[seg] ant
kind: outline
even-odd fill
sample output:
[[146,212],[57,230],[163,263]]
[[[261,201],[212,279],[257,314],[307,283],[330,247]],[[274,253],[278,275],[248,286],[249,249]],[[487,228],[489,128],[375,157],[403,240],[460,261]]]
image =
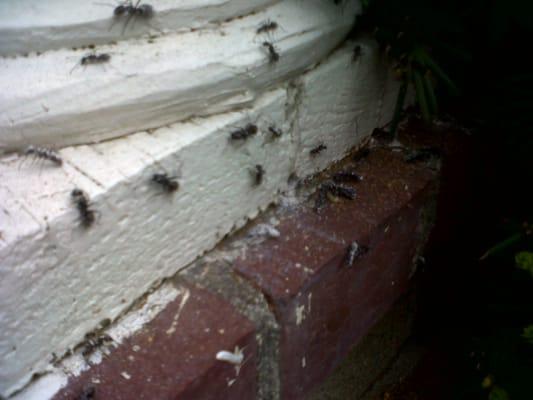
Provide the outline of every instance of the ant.
[[152,176],[152,182],[153,182],[161,186],[167,193],[171,193],[175,191],[179,188],[179,184],[175,179],[174,177],[170,177],[165,173],[157,173]]
[[428,147],[410,151],[404,158],[405,163],[412,163],[424,161],[428,161],[433,158],[438,158],[442,156],[441,152],[438,148]]
[[85,228],[89,228],[93,224],[95,220],[95,213],[92,209],[88,198],[86,194],[80,189],[76,188],[72,190],[71,195],[72,200],[78,209],[80,215],[81,223]]
[[79,397],[78,400],[90,400],[95,398],[95,396],[96,390],[94,386],[91,385],[84,388]]
[[356,195],[356,193],[355,189],[330,182],[325,183],[328,193],[336,197],[340,197],[351,200],[355,199]]
[[321,143],[315,147],[314,148],[310,150],[310,155],[313,156],[317,155],[323,151],[327,149],[327,146],[322,143]]
[[353,161],[357,163],[368,157],[370,154],[370,150],[367,146],[356,153],[353,158]]
[[347,263],[350,268],[353,265],[354,261],[358,259],[369,251],[369,248],[366,246],[361,246],[355,241],[353,242],[352,242],[348,248],[347,257]]
[[337,183],[346,182],[359,182],[364,179],[361,176],[354,172],[348,171],[342,171],[335,173],[332,177],[333,181]]
[[250,123],[245,126],[246,127],[239,128],[232,132],[231,131],[230,138],[232,140],[244,140],[254,135],[258,132],[258,127],[254,124]]
[[319,213],[326,204],[328,200],[327,196],[327,192],[329,192],[322,186],[320,187],[319,187],[317,196],[315,202],[315,207],[314,205],[315,212]]
[[[102,53],[98,54],[94,53],[95,54],[90,54],[85,56],[80,59],[79,65],[80,65],[84,66],[91,65],[103,64],[109,62],[111,58],[111,55],[106,53]],[[78,66],[78,64],[77,64],[71,69],[70,73],[72,73],[74,69]]]
[[277,30],[279,27],[278,23],[269,19],[268,19],[263,22],[259,26],[256,31],[256,34],[268,33]]
[[263,41],[262,46],[267,50],[268,54],[269,62],[272,63],[279,61],[280,57],[280,55],[278,51],[272,43],[268,41]]
[[283,134],[282,130],[274,125],[270,125],[267,130],[271,134],[273,138],[280,138]]
[[328,200],[329,196],[342,197],[346,199],[352,200],[356,198],[356,193],[355,189],[340,185],[330,181],[328,181],[319,186],[317,197],[315,203],[315,211],[318,213],[326,204]]
[[250,171],[253,177],[255,186],[259,186],[263,181],[264,176],[266,171],[264,169],[261,165],[257,164],[254,169]]
[[[130,21],[135,17],[139,17],[147,20],[153,17],[154,13],[154,9],[152,5],[148,4],[140,4],[140,0],[137,1],[134,6],[132,0],[127,0],[115,7],[113,11],[113,17],[116,19],[124,17],[122,16],[127,16],[127,19],[122,30],[122,34],[124,33]],[[113,27],[114,21],[113,23],[109,29]]]
[[87,341],[81,354],[86,360],[95,350],[95,349],[105,344],[114,341],[109,335],[105,334],[97,336],[94,332],[91,332],[87,334],[86,333],[85,338]]
[[63,161],[60,155],[55,151],[51,149],[43,147],[36,147],[30,144],[23,153],[27,156],[33,156],[37,158],[50,161],[58,166],[62,166]]

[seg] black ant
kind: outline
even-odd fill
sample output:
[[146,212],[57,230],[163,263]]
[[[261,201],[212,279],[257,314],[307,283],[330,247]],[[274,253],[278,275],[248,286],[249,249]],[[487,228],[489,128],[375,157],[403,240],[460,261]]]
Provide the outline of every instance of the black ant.
[[321,143],[315,147],[314,148],[310,150],[310,155],[313,156],[317,155],[327,149],[327,146],[322,143]]
[[353,50],[352,55],[352,61],[354,62],[358,60],[361,56],[363,52],[362,49],[363,48],[359,45],[356,45]]
[[342,197],[351,200],[355,199],[356,195],[355,189],[340,185],[330,181],[324,183],[319,187],[318,192],[315,203],[315,211],[318,213],[326,204],[328,200],[329,196]]
[[85,335],[86,343],[82,351],[82,356],[86,359],[99,347],[114,340],[108,335],[106,334],[96,336],[98,335],[94,332],[90,332]]
[[[96,54],[90,54],[85,56],[80,59],[79,65],[80,65],[84,66],[91,65],[103,64],[109,62],[111,58],[111,55],[106,53],[102,53],[98,54],[94,53]],[[77,64],[71,69],[70,74],[78,65],[78,64]]]
[[368,157],[370,153],[370,150],[367,146],[356,153],[353,158],[353,161],[357,163]]
[[250,123],[245,126],[241,128],[239,128],[234,131],[230,133],[230,139],[233,140],[244,140],[254,135],[258,132],[258,127],[254,124]]
[[62,166],[63,161],[60,155],[55,151],[51,149],[42,147],[37,147],[30,145],[26,149],[23,153],[27,156],[33,156],[37,158],[46,160],[50,161],[58,166]]
[[[132,0],[127,0],[117,6],[113,11],[113,15],[115,19],[127,16],[127,19],[122,30],[123,34],[132,18],[139,17],[147,20],[153,17],[154,13],[154,9],[152,5],[148,4],[140,4],[140,0],[134,5]],[[110,28],[111,30],[113,23]]]
[[85,56],[80,60],[80,64],[83,65],[98,64],[108,62],[110,61],[111,57],[109,54],[105,53],[100,53],[102,54],[92,54]]
[[268,54],[269,62],[272,63],[279,61],[280,57],[280,55],[278,51],[272,43],[268,41],[263,41],[262,46],[267,50]]
[[361,176],[354,172],[350,171],[341,171],[332,175],[332,177],[333,181],[337,183],[346,182],[359,182],[363,179]]
[[268,33],[277,30],[279,27],[278,23],[269,19],[265,20],[267,21],[262,22],[260,26],[257,28],[256,32],[257,34]]
[[91,400],[95,398],[95,396],[96,390],[94,386],[91,385],[84,388],[79,397],[78,400]]
[[318,190],[317,196],[315,202],[315,207],[314,205],[315,212],[319,213],[326,204],[328,200],[327,195],[328,191],[327,190],[324,186],[320,186]]
[[263,181],[264,175],[265,175],[265,171],[263,167],[261,165],[257,164],[258,165],[255,165],[254,169],[250,171],[253,177],[255,186],[259,186]]
[[271,134],[273,138],[280,138],[283,134],[282,130],[274,125],[270,125],[267,130]]
[[71,193],[71,197],[77,208],[80,214],[81,223],[85,228],[89,228],[93,224],[95,220],[95,213],[92,209],[88,198],[86,194],[80,189],[75,188]]
[[356,193],[355,189],[330,182],[326,183],[326,185],[327,189],[330,194],[336,197],[340,197],[345,198],[351,200],[355,199],[356,195]]
[[355,241],[353,242],[352,242],[348,248],[347,257],[347,263],[350,268],[353,265],[354,261],[358,259],[369,251],[369,248],[366,246],[361,246]]
[[179,184],[175,179],[174,177],[170,177],[165,173],[157,173],[152,176],[152,182],[153,182],[161,186],[167,193],[171,193],[175,191],[179,188]]
[[441,151],[437,148],[429,147],[419,149],[410,151],[404,158],[405,163],[413,163],[417,162],[428,161],[433,158],[437,158],[442,156]]

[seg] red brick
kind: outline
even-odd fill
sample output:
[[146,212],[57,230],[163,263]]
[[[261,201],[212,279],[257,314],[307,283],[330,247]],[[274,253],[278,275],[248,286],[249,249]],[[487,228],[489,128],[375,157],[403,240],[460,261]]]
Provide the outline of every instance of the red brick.
[[[74,399],[78,400],[83,388],[93,384],[96,390],[95,399],[131,400],[150,399],[167,400],[184,399],[252,399],[256,397],[257,387],[256,354],[257,350],[254,326],[230,305],[219,297],[199,288],[185,284],[181,286],[190,294],[180,313],[181,303],[184,297],[180,295],[165,308],[158,316],[130,338],[126,340],[99,364],[94,365],[78,377],[72,377],[69,381],[68,386],[55,396],[53,400]],[[236,346],[244,350],[245,360],[237,377],[235,367],[229,363],[216,360],[215,356],[219,350],[233,351]],[[168,332],[179,312],[175,332]],[[126,380],[121,372],[126,372],[131,378]],[[134,346],[139,346],[138,352],[133,350]]]
[[[434,174],[421,165],[409,165],[404,163],[401,156],[385,150],[377,150],[357,166],[356,171],[364,176],[364,180],[356,185],[358,196],[354,201],[344,201],[330,204],[318,215],[309,208],[303,208],[282,218],[279,227],[281,238],[277,241],[270,241],[248,251],[246,257],[235,262],[236,271],[248,279],[266,295],[282,328],[280,351],[281,359],[282,399],[301,399],[327,375],[408,287],[413,258],[421,240],[422,217],[421,210],[427,202]],[[347,266],[345,260],[348,244],[355,240],[370,247],[369,253],[351,267]],[[298,306],[303,320],[296,322]]]

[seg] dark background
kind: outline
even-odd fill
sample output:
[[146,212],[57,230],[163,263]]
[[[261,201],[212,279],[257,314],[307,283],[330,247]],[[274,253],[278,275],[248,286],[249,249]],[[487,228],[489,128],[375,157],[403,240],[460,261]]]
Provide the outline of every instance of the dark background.
[[[410,378],[388,394],[391,399],[533,399],[533,345],[522,337],[523,329],[533,323],[533,276],[515,266],[514,256],[519,251],[533,251],[533,242],[523,226],[525,222],[533,223],[533,61],[533,1],[420,1],[368,0],[363,15],[357,18],[353,36],[373,35],[380,44],[384,54],[392,63],[405,67],[413,48],[423,48],[455,84],[457,91],[450,90],[437,79],[433,80],[439,107],[432,124],[438,119],[448,121],[450,128],[443,135],[443,129],[434,129],[429,121],[423,122],[411,115],[412,128],[434,136],[444,146],[441,194],[439,199],[437,223],[425,256],[426,262],[418,275],[420,294],[420,308],[413,340],[425,349],[425,356]],[[480,262],[480,257],[489,249],[513,235],[521,238]]]

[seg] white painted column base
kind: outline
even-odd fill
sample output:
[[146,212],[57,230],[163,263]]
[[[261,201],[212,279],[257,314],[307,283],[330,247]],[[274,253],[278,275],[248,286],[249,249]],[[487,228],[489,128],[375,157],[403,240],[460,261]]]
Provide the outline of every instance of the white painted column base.
[[[249,108],[176,123],[148,131],[138,131],[147,125],[161,125],[194,113],[206,98],[199,95],[199,76],[180,75],[185,84],[195,82],[195,91],[175,91],[172,96],[189,93],[182,103],[188,113],[178,113],[173,102],[153,114],[120,105],[118,112],[133,119],[127,132],[137,127],[136,133],[100,143],[67,147],[59,151],[64,165],[58,167],[8,154],[0,158],[0,360],[0,394],[7,396],[27,385],[32,375],[49,371],[52,354],[62,355],[77,344],[105,318],[115,320],[136,300],[164,278],[174,274],[217,244],[223,236],[240,227],[278,199],[279,194],[288,188],[288,179],[293,173],[302,178],[325,168],[370,135],[374,127],[392,113],[397,85],[392,80],[373,43],[361,40],[362,55],[353,61],[354,43],[350,42],[325,59],[325,55],[347,30],[314,31],[312,40],[300,41],[308,32],[287,38],[287,43],[294,43],[294,53],[287,52],[288,61],[273,67],[264,63],[258,54],[242,54],[231,62],[246,71],[252,64],[257,66],[253,79],[238,80],[227,86],[210,79],[204,90],[216,96],[206,106],[207,114],[235,107],[237,103],[225,100],[243,95]],[[60,130],[69,128],[66,118],[89,127],[91,132],[98,132],[97,117],[116,134],[112,115],[105,111],[107,104],[89,100],[102,109],[85,120],[82,114],[60,116],[57,120],[42,120],[40,114],[28,127],[27,134],[45,143]],[[97,217],[93,227],[83,228],[70,194],[75,187],[87,193]],[[165,173],[179,181],[179,190],[168,194],[151,181],[155,173]],[[260,132],[243,141],[231,141],[231,132],[250,123],[257,124]],[[12,132],[1,131],[0,138],[12,140],[11,145],[17,148],[28,135],[17,136],[15,126]],[[266,171],[262,182],[258,185],[252,173],[258,164]],[[313,158],[308,151],[323,142],[328,148]],[[19,99],[11,104],[18,109],[34,106]],[[274,125],[284,133],[277,139],[267,129]],[[302,75],[303,70],[320,59],[319,66]],[[63,144],[71,143],[72,137],[59,134]],[[161,97],[157,109],[168,103],[170,99]],[[323,37],[329,38],[324,48],[318,44]],[[300,64],[302,52],[310,54]],[[144,95],[129,99],[139,103]],[[41,125],[44,131],[40,137],[36,131]],[[109,85],[98,90],[114,90]],[[45,98],[55,99],[51,91]],[[81,95],[88,98],[87,88]]]

